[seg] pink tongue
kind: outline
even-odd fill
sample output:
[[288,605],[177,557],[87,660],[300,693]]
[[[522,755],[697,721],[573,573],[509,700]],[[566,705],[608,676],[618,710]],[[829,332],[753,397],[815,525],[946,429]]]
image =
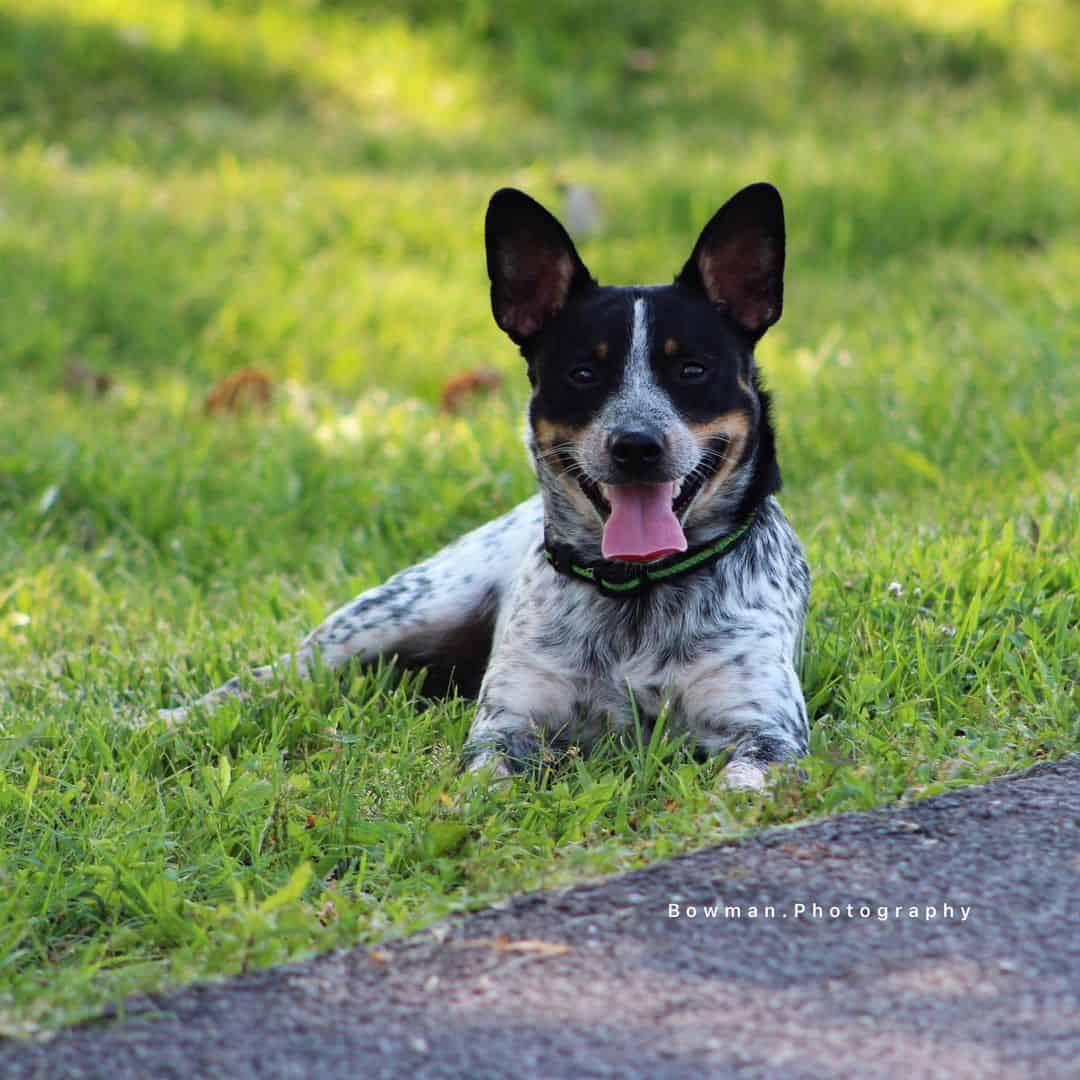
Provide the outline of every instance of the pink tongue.
[[642,561],[657,558],[686,550],[687,542],[681,526],[672,510],[673,482],[647,485],[608,485],[605,494],[611,506],[611,513],[605,524],[602,539],[602,553],[604,557],[636,561]]

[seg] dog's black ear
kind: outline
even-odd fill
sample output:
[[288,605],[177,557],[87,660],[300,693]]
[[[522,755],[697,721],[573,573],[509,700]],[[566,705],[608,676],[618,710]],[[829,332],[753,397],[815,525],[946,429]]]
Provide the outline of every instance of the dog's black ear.
[[690,258],[676,279],[677,284],[703,292],[712,303],[725,310],[738,326],[755,342],[779,318],[782,310],[785,234],[783,205],[779,192],[769,183],[756,183],[741,190],[720,209],[705,227]]
[[487,265],[491,286],[492,310],[497,323],[519,346],[538,332],[549,318],[563,308],[571,296],[595,285],[565,229],[543,206],[519,190],[504,188],[496,192],[489,203],[485,226]]

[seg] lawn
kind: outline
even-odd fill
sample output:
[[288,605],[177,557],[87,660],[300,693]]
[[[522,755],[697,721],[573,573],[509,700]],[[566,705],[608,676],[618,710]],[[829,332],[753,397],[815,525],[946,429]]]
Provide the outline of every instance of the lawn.
[[[395,934],[510,893],[630,867],[768,825],[923,796],[1079,749],[1080,365],[1080,10],[1066,1],[825,0],[442,3],[0,0],[0,1036],[25,1035],[95,1012],[129,992]],[[467,702],[426,703],[421,685],[381,669],[265,695],[180,730],[131,723],[283,652],[334,606],[531,493],[519,428],[526,387],[520,360],[490,320],[481,223],[490,191],[510,182],[560,209],[563,184],[588,184],[603,203],[605,224],[580,247],[601,281],[667,280],[682,263],[706,217],[740,185],[771,179],[786,196],[790,245],[785,316],[758,350],[777,404],[785,508],[806,543],[815,581],[803,677],[815,733],[804,784],[783,780],[772,800],[718,791],[716,764],[698,764],[680,744],[618,745],[495,791],[475,791],[455,766],[471,713]],[[266,370],[276,386],[270,411],[206,415],[202,403],[216,380],[247,364]],[[484,364],[505,372],[506,386],[449,417],[436,407],[447,377]],[[87,370],[112,382],[99,395]]]

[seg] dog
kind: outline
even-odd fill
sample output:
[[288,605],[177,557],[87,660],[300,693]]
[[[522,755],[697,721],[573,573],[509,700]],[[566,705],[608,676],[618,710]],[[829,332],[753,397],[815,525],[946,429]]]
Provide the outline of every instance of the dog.
[[316,667],[393,658],[403,669],[426,668],[426,691],[443,692],[451,686],[478,700],[462,764],[503,778],[536,762],[554,745],[590,746],[604,733],[665,716],[668,730],[686,735],[700,755],[729,755],[720,777],[730,787],[762,790],[774,765],[795,761],[808,751],[808,717],[797,672],[811,582],[802,547],[775,498],[781,484],[767,393],[759,376],[753,347],[782,313],[785,232],[783,201],[774,186],[759,182],[736,193],[708,222],[672,285],[602,287],[589,273],[564,227],[524,192],[504,187],[492,196],[485,219],[486,254],[494,319],[523,355],[531,388],[526,438],[540,493],[336,610],[293,653],[221,686],[187,708],[162,712],[173,723],[289,672],[305,677]]

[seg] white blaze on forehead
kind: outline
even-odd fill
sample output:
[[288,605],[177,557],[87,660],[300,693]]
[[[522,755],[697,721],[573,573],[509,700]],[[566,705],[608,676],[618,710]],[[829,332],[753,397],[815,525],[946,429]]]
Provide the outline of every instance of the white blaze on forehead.
[[650,360],[652,322],[650,300],[639,296],[633,300],[630,323],[630,339],[620,387],[605,410],[604,425],[608,430],[629,425],[650,424],[661,432],[667,432],[676,419],[675,412],[665,391],[656,383]]
[[633,304],[631,339],[626,370],[626,383],[652,380],[649,362],[649,315],[647,301],[642,297],[638,297]]

